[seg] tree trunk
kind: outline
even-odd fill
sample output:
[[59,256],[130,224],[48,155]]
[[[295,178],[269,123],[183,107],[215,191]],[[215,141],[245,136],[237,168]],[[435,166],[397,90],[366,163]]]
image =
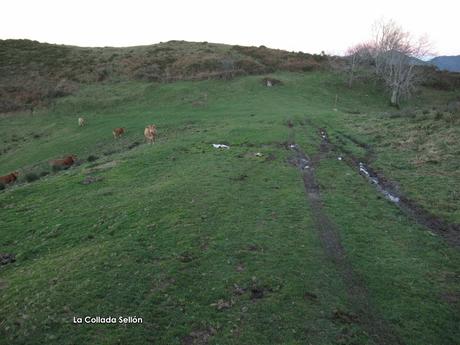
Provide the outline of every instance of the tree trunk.
[[392,106],[399,108],[399,99],[398,88],[396,87],[395,86],[392,90],[391,99],[390,101]]

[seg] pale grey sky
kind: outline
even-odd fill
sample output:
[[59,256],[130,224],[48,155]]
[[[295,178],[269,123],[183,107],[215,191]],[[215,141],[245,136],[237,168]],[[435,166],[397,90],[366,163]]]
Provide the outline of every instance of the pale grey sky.
[[297,0],[270,1],[248,0],[194,0],[171,0],[161,1],[133,0],[127,1],[109,0],[3,0],[0,4],[0,38],[26,38],[44,42],[85,46],[127,46],[151,44],[171,40],[203,41],[245,45],[265,45],[272,48],[318,53],[323,50],[329,53],[341,54],[349,46],[368,38],[373,22],[378,19],[392,19],[417,36],[427,34],[433,44],[434,50],[440,55],[460,55],[460,46],[458,16],[460,12],[460,1],[447,0],[425,1],[383,0],[379,1],[351,0],[346,1],[328,0],[301,1]]

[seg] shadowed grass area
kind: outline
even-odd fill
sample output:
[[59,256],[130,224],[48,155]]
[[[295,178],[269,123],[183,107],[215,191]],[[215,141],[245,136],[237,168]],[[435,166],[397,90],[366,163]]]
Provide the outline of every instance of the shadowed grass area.
[[[287,162],[293,153],[286,149],[290,119],[294,126],[295,140],[310,156],[318,152],[319,138],[316,128],[304,119],[327,128],[333,142],[336,135],[343,140],[342,146],[357,156],[365,156],[367,151],[343,134],[370,144],[375,152],[375,166],[400,183],[402,189],[432,211],[451,220],[459,220],[452,193],[457,187],[445,184],[446,179],[433,179],[428,187],[425,183],[409,183],[408,174],[417,174],[425,182],[429,175],[456,174],[456,165],[444,157],[438,164],[423,163],[401,167],[400,162],[415,159],[417,151],[397,149],[398,133],[418,129],[411,118],[382,116],[391,110],[375,90],[347,90],[335,75],[324,73],[277,73],[272,76],[283,81],[283,86],[264,88],[259,77],[243,77],[228,81],[181,82],[166,84],[132,82],[84,87],[78,94],[60,99],[52,109],[44,109],[32,116],[24,114],[0,117],[0,175],[18,169],[23,173],[50,170],[46,161],[75,153],[83,163],[64,171],[53,172],[31,183],[23,182],[0,191],[0,253],[16,253],[16,261],[0,268],[0,342],[9,344],[142,343],[169,344],[374,344],[373,336],[353,317],[353,307],[347,297],[347,288],[335,266],[321,246],[299,172]],[[326,210],[339,229],[348,260],[367,286],[371,305],[405,344],[447,344],[458,338],[458,251],[417,225],[384,199],[360,176],[335,157],[335,153],[321,163],[317,174]],[[95,316],[142,316],[143,324],[73,325],[73,317]],[[160,134],[155,145],[143,144],[143,128],[150,123],[156,124]],[[440,133],[459,130],[426,118]],[[126,127],[126,136],[114,141],[111,132],[114,127]],[[434,102],[456,96],[452,93],[427,94]],[[441,152],[456,155],[457,141]],[[226,143],[231,149],[213,149],[212,143]],[[88,126],[78,128],[77,117],[84,116]],[[339,94],[338,111],[333,111],[335,95]],[[350,114],[349,109],[359,109],[360,114]]]

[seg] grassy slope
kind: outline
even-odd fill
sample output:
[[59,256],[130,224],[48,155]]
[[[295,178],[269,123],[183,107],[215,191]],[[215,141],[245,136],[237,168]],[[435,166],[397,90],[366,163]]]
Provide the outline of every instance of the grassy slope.
[[[216,333],[208,341],[214,344],[325,344],[344,343],[373,344],[360,324],[340,322],[332,317],[335,310],[352,312],[340,277],[321,249],[305,199],[299,173],[285,162],[290,154],[279,144],[288,138],[287,119],[295,122],[296,139],[310,155],[316,151],[319,140],[313,128],[300,128],[299,121],[307,117],[334,133],[337,129],[376,145],[378,165],[386,174],[400,181],[403,189],[419,201],[433,207],[434,212],[459,221],[459,212],[450,196],[455,187],[445,185],[444,173],[456,174],[455,165],[447,159],[435,164],[397,166],[398,162],[411,160],[418,152],[414,149],[400,150],[386,143],[396,143],[389,125],[402,132],[413,125],[416,119],[383,117],[379,114],[386,109],[385,101],[372,92],[365,98],[359,90],[346,91],[331,74],[277,74],[286,86],[264,89],[256,76],[227,81],[182,82],[164,85],[135,82],[84,88],[76,95],[60,99],[53,112],[0,118],[3,153],[0,157],[1,174],[21,167],[38,172],[47,169],[46,160],[71,152],[84,158],[91,154],[101,157],[99,161],[83,165],[33,183],[15,186],[0,193],[0,251],[17,253],[17,262],[1,268],[0,341],[11,344],[136,343],[180,344],[187,335],[204,339],[212,326]],[[456,304],[446,302],[446,296],[458,296],[458,253],[408,220],[394,206],[381,199],[361,177],[332,156],[318,168],[318,177],[329,213],[338,226],[351,263],[367,284],[371,301],[406,344],[452,344],[459,335]],[[136,315],[144,318],[144,325],[112,326],[77,326],[70,324],[74,315]],[[129,144],[142,140],[143,125],[153,122],[160,128],[160,141],[154,146],[141,145],[127,151]],[[409,176],[416,174],[423,181],[429,173],[442,177],[429,184],[409,183]],[[125,125],[128,136],[115,143],[111,136],[111,128]],[[229,309],[218,310],[212,305],[220,299],[234,302]],[[105,178],[91,185],[79,184],[88,174]],[[250,300],[253,286],[265,290],[263,299]],[[227,152],[213,149],[210,143],[225,142],[232,146]],[[80,129],[75,124],[79,114],[88,118],[88,127]],[[458,127],[438,121],[440,131],[458,131]],[[339,112],[332,111],[335,94],[340,93]],[[248,290],[240,296],[234,293],[234,283]],[[450,212],[432,203],[433,199],[449,205]],[[362,114],[352,115],[342,110],[359,109]],[[371,120],[380,129],[377,135],[370,127]],[[197,107],[203,100],[207,91],[209,104]],[[316,301],[304,297],[307,292],[318,296]],[[95,166],[111,161],[106,169]],[[262,152],[265,157],[254,157],[254,152]],[[361,150],[349,143],[358,156]],[[276,159],[264,160],[271,153]],[[451,97],[445,93],[432,97]]]
[[143,46],[116,48],[110,47],[89,48],[50,44],[27,40],[0,40],[0,112],[12,112],[26,109],[32,111],[37,108],[52,105],[57,98],[73,94],[82,86],[95,83],[129,81],[167,82],[181,80],[230,79],[235,76],[260,74],[277,70],[298,72],[323,68],[328,64],[328,56],[291,52],[263,47],[248,47],[202,42],[173,41]]

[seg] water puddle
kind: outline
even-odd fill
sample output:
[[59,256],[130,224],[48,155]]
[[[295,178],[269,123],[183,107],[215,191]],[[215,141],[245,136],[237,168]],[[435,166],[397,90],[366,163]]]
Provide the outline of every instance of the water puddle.
[[[401,198],[387,188],[386,188],[375,172],[371,169],[363,162],[357,162],[352,157],[351,161],[356,165],[356,163],[359,170],[359,174],[366,178],[371,184],[373,184],[380,193],[383,194],[386,199],[394,203],[399,203]],[[326,130],[321,128],[319,131],[321,137],[324,145],[330,145],[330,144]],[[342,161],[343,157],[339,155],[338,160]]]
[[[383,194],[385,198],[401,209],[402,211],[419,224],[426,227],[433,232],[445,238],[449,244],[460,247],[460,224],[456,223],[451,223],[441,218],[436,216],[413,200],[408,199],[405,195],[397,191],[398,189],[395,183],[389,181],[381,174],[375,171],[363,162],[359,160],[349,152],[345,151],[343,147],[334,145],[329,141],[327,133],[325,129],[316,127],[321,138],[320,151],[320,156],[329,154],[334,150],[340,149],[340,154],[337,159],[344,162],[366,179],[373,185],[379,193]],[[375,154],[372,147],[347,135],[342,133],[341,135],[347,138],[366,151],[366,156],[364,160],[371,160],[375,158]],[[304,156],[296,144],[288,146],[298,153],[295,163],[299,163]],[[312,162],[316,162],[316,158],[312,157]],[[309,175],[313,172],[307,170]],[[300,167],[300,164],[295,164]]]
[[293,163],[295,165],[301,169],[302,170],[309,169],[310,167],[310,161],[302,154],[301,153],[298,145],[296,144],[292,144],[288,145],[289,148],[297,153],[295,160]]
[[393,193],[384,188],[380,182],[378,178],[364,163],[360,162],[359,163],[359,173],[367,179],[372,184],[376,186],[377,190],[385,196],[385,198],[395,203],[399,203],[400,199],[400,198]]

